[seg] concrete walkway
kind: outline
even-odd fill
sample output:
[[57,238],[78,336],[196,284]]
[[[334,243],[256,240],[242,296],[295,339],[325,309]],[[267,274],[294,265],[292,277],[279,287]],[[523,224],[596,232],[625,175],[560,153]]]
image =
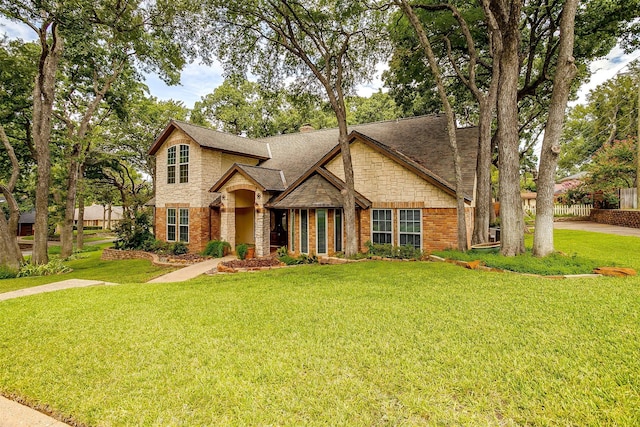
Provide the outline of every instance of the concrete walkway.
[[218,264],[221,262],[235,259],[236,257],[232,255],[221,258],[217,258],[211,259],[184,267],[180,269],[148,281],[147,283],[161,283],[180,282],[189,280],[203,274],[209,270],[216,269]]
[[1,396],[0,397],[0,427],[67,427],[70,425],[54,419],[40,412]]
[[[3,293],[0,293],[0,301],[2,301],[25,296],[33,295],[41,293],[52,292],[65,289],[102,285],[118,285],[113,283],[95,280],[75,279],[69,279],[67,280],[61,281],[39,286],[31,287]],[[0,427],[2,427],[1,423]]]
[[623,227],[586,221],[558,221],[554,223],[554,229],[561,229],[586,231],[618,235],[640,237],[640,229],[637,228]]

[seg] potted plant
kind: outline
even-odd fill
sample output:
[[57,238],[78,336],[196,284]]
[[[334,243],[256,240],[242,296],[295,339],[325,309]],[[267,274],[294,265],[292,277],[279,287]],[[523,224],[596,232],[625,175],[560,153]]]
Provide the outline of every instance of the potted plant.
[[255,245],[247,245],[247,252],[246,257],[247,259],[251,259],[255,257]]
[[243,260],[246,258],[248,250],[248,245],[243,243],[237,246],[236,247],[236,254],[238,258],[238,259]]

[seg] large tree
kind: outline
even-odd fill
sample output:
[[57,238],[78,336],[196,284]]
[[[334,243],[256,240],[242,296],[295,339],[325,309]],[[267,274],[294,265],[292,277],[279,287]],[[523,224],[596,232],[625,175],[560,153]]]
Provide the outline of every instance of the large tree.
[[356,84],[370,77],[375,70],[381,48],[385,45],[382,11],[370,9],[367,3],[359,0],[347,2],[337,1],[256,0],[248,2],[243,0],[222,1],[213,0],[206,3],[204,12],[212,38],[205,43],[229,66],[247,68],[264,80],[273,83],[292,77],[323,94],[330,104],[336,116],[339,132],[339,144],[343,161],[345,181],[344,203],[346,243],[345,252],[348,256],[357,252],[354,179],[348,137],[346,97]]
[[[122,60],[131,61],[146,71],[157,71],[169,82],[177,82],[180,70],[184,63],[183,54],[188,39],[183,37],[181,41],[175,24],[177,17],[187,10],[186,3],[172,4],[144,0],[124,3],[116,0],[67,2],[52,2],[0,0],[0,14],[7,18],[24,24],[35,31],[40,48],[40,55],[33,93],[33,139],[38,171],[36,198],[35,239],[32,263],[47,263],[47,226],[51,165],[50,145],[53,114],[56,101],[56,84],[61,61],[63,57],[65,41],[69,42],[72,55],[77,60],[83,57],[90,61],[74,64],[80,67],[90,67],[101,61],[113,71],[121,68]],[[113,77],[114,73],[102,74],[101,69],[96,69],[97,83],[94,94],[104,91],[106,80]],[[90,110],[88,106],[81,114],[86,117]],[[75,166],[71,171],[72,176],[78,173]],[[107,58],[99,55],[108,51]],[[75,139],[82,139],[82,135],[76,135]],[[76,129],[83,128],[81,123]]]

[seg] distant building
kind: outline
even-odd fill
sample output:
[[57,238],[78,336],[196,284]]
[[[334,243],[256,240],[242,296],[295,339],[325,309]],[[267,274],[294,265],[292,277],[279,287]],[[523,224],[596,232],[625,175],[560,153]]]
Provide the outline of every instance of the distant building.
[[[106,206],[94,204],[86,207],[85,206],[83,218],[83,227],[99,227],[103,229],[113,229],[123,218],[123,208],[120,206]],[[77,226],[78,216],[79,216],[78,209],[75,209],[74,222]]]

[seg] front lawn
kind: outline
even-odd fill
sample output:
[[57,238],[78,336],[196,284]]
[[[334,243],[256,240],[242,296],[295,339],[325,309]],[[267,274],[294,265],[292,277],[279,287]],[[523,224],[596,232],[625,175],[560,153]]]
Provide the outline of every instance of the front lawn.
[[[161,267],[153,265],[150,261],[141,259],[112,261],[104,261],[100,259],[102,250],[80,253],[72,260],[65,262],[73,271],[59,275],[5,279],[0,280],[0,293],[41,285],[74,278],[83,279],[101,280],[118,283],[144,283],[151,279],[175,270],[173,267]],[[50,254],[56,251],[57,247],[50,247]],[[104,243],[100,248],[111,245]]]
[[[88,425],[558,425],[640,425],[640,278],[552,280],[515,275],[472,271],[441,263],[364,262],[350,265],[297,267],[257,273],[204,277],[184,283],[83,288],[0,302],[0,393],[20,396],[34,405],[46,406]],[[640,267],[640,238],[609,249],[627,258],[625,265]],[[557,242],[568,254],[575,238],[568,233]]]

